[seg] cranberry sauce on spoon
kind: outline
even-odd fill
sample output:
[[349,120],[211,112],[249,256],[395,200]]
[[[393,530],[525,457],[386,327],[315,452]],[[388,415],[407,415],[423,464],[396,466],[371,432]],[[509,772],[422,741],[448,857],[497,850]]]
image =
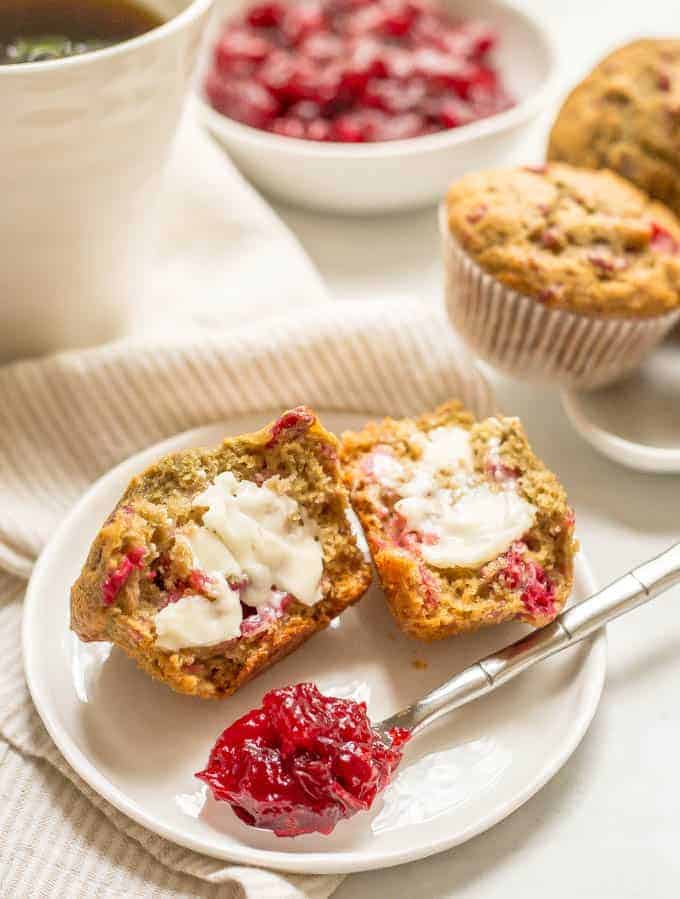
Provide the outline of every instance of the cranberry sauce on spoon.
[[249,825],[271,830],[278,836],[291,837],[315,832],[330,834],[338,822],[370,808],[376,797],[389,783],[402,758],[402,748],[410,736],[405,728],[392,728],[385,739],[372,727],[364,703],[322,695],[312,683],[302,683],[271,691],[264,696],[262,706],[249,712],[224,730],[213,747],[207,766],[196,776],[208,784],[215,799],[229,803],[239,818]]

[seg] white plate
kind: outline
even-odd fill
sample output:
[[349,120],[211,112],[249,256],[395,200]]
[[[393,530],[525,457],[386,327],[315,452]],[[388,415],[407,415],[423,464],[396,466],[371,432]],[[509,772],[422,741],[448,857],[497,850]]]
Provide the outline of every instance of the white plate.
[[[222,704],[180,696],[144,676],[120,651],[103,644],[80,644],[69,631],[69,587],[79,572],[91,540],[132,476],[163,453],[192,445],[215,445],[224,435],[259,428],[268,416],[247,416],[180,435],[132,458],[99,480],[77,505],[54,536],[35,568],[25,602],[23,641],[26,675],[35,704],[50,734],[74,769],[103,797],[139,823],[174,842],[217,858],[299,872],[348,872],[389,866],[428,856],[462,842],[494,825],[527,800],[561,767],[582,738],[598,705],[606,668],[605,634],[546,662],[413,740],[398,778],[372,812],[340,824],[333,835],[285,839],[240,824],[227,805],[215,803],[192,775],[203,766],[217,734],[236,717],[257,704],[266,689],[312,679],[326,692],[365,699],[376,720],[399,709],[479,657],[519,636],[525,628],[511,625],[430,646],[408,639],[397,630],[375,586],[357,607],[345,613],[336,624]],[[336,432],[363,424],[364,416],[330,413],[321,417]],[[577,563],[576,599],[593,592],[593,580],[582,557]]]
[[565,391],[562,395],[563,406],[572,424],[593,447],[615,461],[636,470],[661,473],[680,473],[680,331],[676,330],[667,341],[660,345],[635,374],[623,381],[597,391],[589,392]]

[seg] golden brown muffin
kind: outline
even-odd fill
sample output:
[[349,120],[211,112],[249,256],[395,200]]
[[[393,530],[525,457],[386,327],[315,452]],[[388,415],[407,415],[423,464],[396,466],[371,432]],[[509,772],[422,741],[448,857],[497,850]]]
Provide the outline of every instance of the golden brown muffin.
[[[428,642],[514,619],[541,626],[552,620],[564,606],[573,586],[574,518],[559,480],[534,456],[517,418],[492,418],[479,422],[457,402],[450,402],[418,418],[369,423],[361,432],[343,434],[340,457],[353,506],[361,520],[390,609],[403,632]],[[436,511],[440,509],[458,516],[444,526]],[[421,526],[413,526],[420,507],[427,509]],[[499,530],[492,525],[500,509]]]
[[576,87],[564,102],[551,132],[548,151],[548,159],[596,169],[608,168],[617,172],[680,215],[680,39],[642,39],[621,47],[602,60]]
[[482,172],[468,175],[451,185],[445,206],[451,233],[463,250],[485,271],[507,287],[540,302],[546,308],[564,310],[590,317],[652,318],[680,308],[680,223],[666,207],[654,202],[622,178],[608,171],[592,171],[561,164]]
[[[133,480],[97,536],[71,595],[71,627],[82,641],[109,641],[122,648],[144,671],[179,692],[207,698],[224,698],[317,632],[364,594],[371,581],[370,567],[358,547],[347,517],[347,493],[340,480],[336,438],[324,429],[312,411],[301,406],[282,415],[276,422],[255,433],[228,439],[215,449],[190,449],[164,457]],[[202,492],[229,471],[239,484],[246,481],[294,500],[298,507],[285,527],[314,527],[314,539],[322,546],[318,601],[310,605],[279,589],[274,596],[276,605],[250,608],[241,602],[243,619],[238,637],[216,645],[167,649],[158,646],[157,615],[172,604],[196,595],[201,604],[215,601],[215,585],[210,573],[197,567],[186,543],[186,533],[205,532]],[[232,590],[247,590],[247,579],[228,583]],[[236,593],[242,601],[249,593]]]

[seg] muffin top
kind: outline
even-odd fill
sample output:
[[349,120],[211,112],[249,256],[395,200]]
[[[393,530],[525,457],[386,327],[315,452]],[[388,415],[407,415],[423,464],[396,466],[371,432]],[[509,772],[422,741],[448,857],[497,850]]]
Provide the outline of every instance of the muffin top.
[[628,316],[651,317],[680,308],[680,223],[670,211],[612,172],[578,169],[563,163],[471,174],[454,183],[447,194],[447,208],[450,231],[467,253],[486,271],[507,286],[548,306],[593,316]]
[[548,154],[549,159],[592,168],[609,168],[618,172],[680,215],[680,39],[655,40],[647,39],[633,42],[608,55],[573,91],[564,103],[551,133]]

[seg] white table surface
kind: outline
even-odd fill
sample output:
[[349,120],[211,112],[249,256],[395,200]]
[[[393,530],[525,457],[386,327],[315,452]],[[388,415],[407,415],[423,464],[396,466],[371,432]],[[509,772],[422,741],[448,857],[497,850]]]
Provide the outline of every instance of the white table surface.
[[[544,899],[653,899],[680,896],[680,778],[676,772],[680,753],[680,593],[679,589],[610,626],[608,679],[601,706],[586,738],[565,767],[539,794],[503,823],[463,846],[430,859],[389,870],[350,876],[337,893],[337,899],[452,897]],[[680,477],[633,474],[598,456],[569,426],[555,392],[493,378],[504,408],[522,417],[537,452],[561,475],[576,509],[580,538],[601,585],[671,544],[680,533]],[[283,219],[295,231],[337,299],[422,298],[423,302],[441,302],[441,278],[434,210],[376,219],[342,219],[276,206]],[[577,79],[610,47],[640,34],[680,33],[680,11],[676,0],[532,0],[526,3],[553,21],[563,53],[563,86]],[[540,158],[550,118],[549,114],[527,137],[523,162]]]

